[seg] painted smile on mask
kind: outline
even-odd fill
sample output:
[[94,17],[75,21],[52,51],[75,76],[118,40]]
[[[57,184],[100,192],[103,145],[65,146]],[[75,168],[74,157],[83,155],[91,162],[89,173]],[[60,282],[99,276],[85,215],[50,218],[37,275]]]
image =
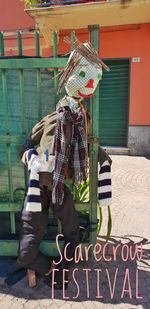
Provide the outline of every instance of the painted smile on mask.
[[93,96],[93,93],[87,95],[82,93],[78,90],[78,95],[84,98],[88,98]]
[[[91,89],[89,88],[93,89],[94,87],[94,80],[92,79],[90,79],[86,85],[85,88]],[[93,92],[89,94],[85,94],[81,92],[78,90],[78,95],[79,95],[84,98],[88,98],[93,96]]]

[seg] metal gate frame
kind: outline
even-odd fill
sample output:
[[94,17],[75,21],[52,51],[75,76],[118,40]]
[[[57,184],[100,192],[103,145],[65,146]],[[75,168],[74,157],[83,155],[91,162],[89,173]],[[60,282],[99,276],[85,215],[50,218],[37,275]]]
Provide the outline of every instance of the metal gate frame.
[[[8,178],[9,202],[0,202],[0,212],[10,212],[11,235],[16,233],[15,217],[15,213],[21,211],[22,205],[13,201],[13,190],[12,173],[11,158],[10,145],[14,143],[19,143],[24,140],[25,136],[24,105],[24,91],[23,70],[31,68],[36,70],[37,84],[37,95],[38,99],[37,106],[39,112],[38,114],[40,120],[41,116],[41,97],[40,90],[41,86],[40,73],[40,69],[45,68],[54,68],[54,85],[55,93],[57,93],[58,81],[57,74],[58,72],[58,68],[64,67],[67,61],[67,58],[58,58],[57,43],[57,32],[53,33],[53,58],[36,58],[40,56],[40,46],[39,33],[35,31],[35,51],[36,57],[34,58],[14,59],[16,58],[8,59],[1,59],[0,64],[0,69],[2,76],[2,90],[3,94],[4,110],[5,134],[0,134],[0,144],[5,142],[7,151],[6,155],[8,164]],[[79,211],[89,211],[90,228],[89,237],[89,243],[94,246],[96,242],[97,230],[97,166],[98,158],[99,136],[99,89],[97,89],[90,105],[90,111],[92,123],[89,136],[90,148],[90,199],[89,203],[75,204],[76,210]],[[6,70],[9,69],[18,69],[20,86],[20,101],[22,116],[21,120],[22,128],[20,135],[12,135],[9,129],[7,92],[7,87]],[[4,239],[0,239],[0,256],[17,256],[18,244],[18,240]],[[42,240],[40,247],[40,250],[47,255],[58,255],[58,252],[55,241]],[[92,44],[95,49],[99,50],[99,26],[95,25],[96,26],[89,26],[90,39]],[[0,56],[4,57],[5,53],[4,46],[4,40],[3,33],[0,33]],[[18,32],[18,56],[22,56],[22,36],[21,32]],[[72,31],[72,40],[75,34]],[[58,101],[58,97],[56,94],[56,102]],[[60,242],[60,246],[62,246],[64,242]],[[87,243],[83,243],[83,246],[88,245]]]

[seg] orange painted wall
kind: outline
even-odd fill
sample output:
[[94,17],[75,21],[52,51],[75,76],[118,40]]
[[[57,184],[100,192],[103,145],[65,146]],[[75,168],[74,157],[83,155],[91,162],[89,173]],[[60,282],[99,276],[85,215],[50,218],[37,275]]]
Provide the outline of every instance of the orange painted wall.
[[[150,86],[150,80],[149,76],[150,66],[150,23],[145,25],[125,26],[101,29],[100,38],[101,51],[100,53],[102,58],[127,58],[131,59],[130,82],[129,114],[129,125],[150,125],[150,96],[149,92]],[[9,0],[7,1],[0,1],[0,31],[8,31],[26,29],[33,29],[35,26],[33,21],[24,11],[23,3],[19,0]],[[27,36],[24,40],[24,54],[29,55],[34,55],[33,48],[33,38]],[[6,44],[8,50],[8,54],[16,54],[17,48],[17,41],[8,37]],[[60,37],[60,46],[59,50],[62,54],[68,51],[68,46],[63,43],[63,38],[64,32]],[[43,39],[41,39],[42,48],[42,56],[49,56],[51,52],[50,48],[45,48],[45,44]],[[83,41],[88,39],[87,31],[81,29],[78,33],[79,39]],[[141,61],[138,63],[132,63],[132,57],[140,57]],[[14,48],[11,50],[11,45]]]
[[150,24],[148,25],[140,25],[137,29],[122,31],[109,32],[105,32],[101,34],[101,56],[105,58],[121,58],[128,57],[126,58],[140,57],[141,61],[138,63],[131,61],[130,82],[130,94],[129,117],[129,125],[150,125],[150,91],[149,93],[150,85],[150,78],[149,74],[150,70]]
[[24,5],[22,1],[18,0],[1,0],[0,3],[0,31],[9,31],[25,29],[33,29],[34,27],[34,22],[32,18],[27,15],[28,14],[24,12]]

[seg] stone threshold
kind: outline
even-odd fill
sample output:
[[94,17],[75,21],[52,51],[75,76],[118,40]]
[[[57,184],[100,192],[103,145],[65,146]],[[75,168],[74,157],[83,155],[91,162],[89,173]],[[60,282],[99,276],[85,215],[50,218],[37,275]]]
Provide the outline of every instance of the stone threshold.
[[130,152],[129,148],[125,147],[110,146],[102,146],[105,150],[106,148],[107,153],[111,155],[129,155],[130,153]]

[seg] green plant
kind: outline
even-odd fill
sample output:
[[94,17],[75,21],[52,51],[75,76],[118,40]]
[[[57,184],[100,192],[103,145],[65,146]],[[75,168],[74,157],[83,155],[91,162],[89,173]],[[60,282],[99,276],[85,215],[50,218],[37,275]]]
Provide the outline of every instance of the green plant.
[[[74,189],[74,198],[76,202],[83,203],[88,203],[89,201],[89,178],[86,182],[75,186]],[[111,211],[110,206],[107,207],[108,211],[108,219],[107,228],[106,241],[108,241],[110,237],[112,226],[112,222]],[[100,233],[101,228],[103,219],[102,210],[101,206],[100,208],[99,205],[98,203],[97,208],[97,216],[98,220],[97,231],[98,236]]]
[[24,2],[26,8],[33,8],[31,7],[37,4],[41,2],[38,0],[20,0]]
[[87,181],[78,185],[75,185],[74,190],[74,197],[75,201],[82,203],[86,203],[89,202],[89,180],[87,180]]

